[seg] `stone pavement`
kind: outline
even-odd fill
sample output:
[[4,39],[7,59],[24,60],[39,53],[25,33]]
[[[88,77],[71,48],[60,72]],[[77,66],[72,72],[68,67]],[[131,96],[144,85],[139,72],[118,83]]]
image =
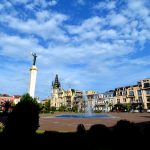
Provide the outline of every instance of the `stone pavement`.
[[[150,122],[150,113],[126,113],[128,112],[123,113],[119,112],[120,113],[106,113],[113,116],[113,118],[55,118],[50,116],[55,116],[55,113],[54,115],[46,114],[40,115],[40,125],[39,130],[50,131],[68,132],[72,132],[76,131],[78,124],[84,124],[85,128],[88,130],[92,125],[97,124],[103,124],[107,126],[107,127],[111,127],[115,125],[119,120],[124,120],[124,119],[135,123]],[[66,114],[65,112],[64,114]]]

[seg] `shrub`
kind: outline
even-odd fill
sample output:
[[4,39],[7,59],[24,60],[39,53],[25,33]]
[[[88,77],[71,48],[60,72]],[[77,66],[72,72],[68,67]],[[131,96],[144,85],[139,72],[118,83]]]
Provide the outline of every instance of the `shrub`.
[[50,110],[52,111],[56,111],[56,107],[52,106]]
[[4,125],[1,121],[0,123],[0,133],[3,132],[5,126]]
[[66,111],[66,106],[63,105],[59,107],[59,111],[61,112]]
[[78,112],[78,106],[73,106],[72,109],[73,112]]

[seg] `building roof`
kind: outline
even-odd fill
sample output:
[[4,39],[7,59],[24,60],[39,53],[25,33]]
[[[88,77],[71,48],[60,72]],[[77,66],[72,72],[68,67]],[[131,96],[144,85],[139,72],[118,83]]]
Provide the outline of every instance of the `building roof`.
[[57,88],[55,89],[60,88],[60,86],[61,86],[58,78],[58,74],[56,74],[54,82],[52,82],[52,85],[54,89]]
[[10,95],[6,94],[0,94],[1,97],[12,97]]
[[15,98],[21,98],[23,96],[18,95],[14,95]]

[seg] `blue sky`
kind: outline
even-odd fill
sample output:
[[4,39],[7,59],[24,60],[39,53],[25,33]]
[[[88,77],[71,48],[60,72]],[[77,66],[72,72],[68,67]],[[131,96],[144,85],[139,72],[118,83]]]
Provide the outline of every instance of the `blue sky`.
[[92,89],[101,92],[113,89],[117,87],[133,84],[136,84],[138,80],[150,77],[150,5],[149,0],[70,0],[1,0],[0,5],[0,93],[7,93],[11,95],[18,94],[22,94],[28,92],[29,76],[29,69],[32,63],[31,51],[36,52],[38,56],[37,61],[38,72],[37,76],[36,95],[43,99],[51,94],[51,83],[55,76],[55,74],[58,74],[62,85],[65,89],[72,88],[84,90],[90,90]]

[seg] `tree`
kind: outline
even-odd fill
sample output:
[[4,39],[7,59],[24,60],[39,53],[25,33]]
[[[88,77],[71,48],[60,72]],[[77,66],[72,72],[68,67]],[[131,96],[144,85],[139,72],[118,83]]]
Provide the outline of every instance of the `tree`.
[[61,112],[66,111],[67,107],[65,105],[61,105],[59,108],[60,113]]
[[44,111],[49,113],[51,109],[51,104],[50,100],[47,100],[45,103],[44,107]]
[[129,103],[125,104],[124,103],[124,108],[125,106],[126,111],[130,111],[131,107],[131,104]]
[[78,112],[78,106],[76,105],[72,107],[72,111],[74,112]]
[[39,125],[39,112],[40,110],[39,105],[36,100],[29,96],[31,95],[28,94],[24,94],[26,95],[23,95],[19,103],[17,104],[16,105],[13,110],[8,117],[8,122],[7,120],[6,126],[4,131],[9,135],[10,134],[14,136],[23,137],[25,137],[31,135],[36,133],[34,132],[38,129]]
[[3,103],[4,111],[5,112],[7,113],[11,107],[12,106],[12,102],[10,101],[6,101]]

